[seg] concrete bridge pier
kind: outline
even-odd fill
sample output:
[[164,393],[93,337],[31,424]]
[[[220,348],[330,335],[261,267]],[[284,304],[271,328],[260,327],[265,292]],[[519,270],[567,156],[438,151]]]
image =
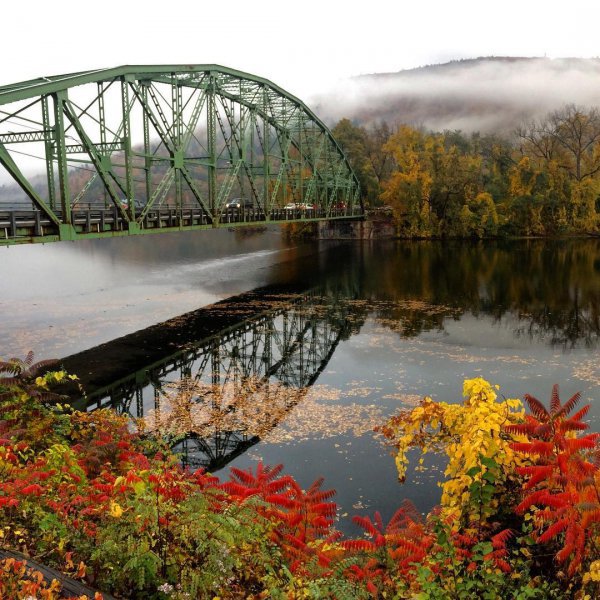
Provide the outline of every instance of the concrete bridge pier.
[[394,222],[387,220],[375,220],[367,219],[365,220],[338,220],[324,221],[316,223],[318,239],[362,239],[360,240],[393,238],[396,234]]

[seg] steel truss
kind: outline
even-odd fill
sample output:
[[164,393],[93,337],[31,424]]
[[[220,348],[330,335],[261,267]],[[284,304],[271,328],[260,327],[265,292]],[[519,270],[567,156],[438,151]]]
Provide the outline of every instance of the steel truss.
[[[110,388],[99,392],[88,410],[109,406],[135,418],[143,417],[150,411],[160,411],[165,398],[174,388],[189,389],[190,381],[200,383],[199,391],[192,399],[189,410],[209,406],[214,421],[205,423],[210,433],[185,432],[174,447],[182,456],[183,462],[195,468],[217,469],[222,467],[260,440],[260,436],[248,433],[244,427],[244,418],[256,409],[253,403],[260,397],[260,407],[269,406],[269,411],[261,415],[261,432],[267,433],[277,425],[283,416],[302,399],[328,363],[340,340],[348,336],[351,326],[347,304],[341,299],[325,298],[313,293],[304,295],[205,340],[146,371],[138,373]],[[239,428],[223,427],[224,421],[231,426],[232,420],[240,424]],[[289,392],[281,394],[282,386]]]
[[[127,66],[38,79],[0,87],[0,164],[18,185],[21,193],[0,208],[0,244],[137,234],[253,223],[363,217],[358,181],[328,129],[304,103],[266,79],[215,65]],[[45,162],[45,176],[31,176],[36,157]],[[243,200],[240,208],[229,209],[226,204],[236,197]]]

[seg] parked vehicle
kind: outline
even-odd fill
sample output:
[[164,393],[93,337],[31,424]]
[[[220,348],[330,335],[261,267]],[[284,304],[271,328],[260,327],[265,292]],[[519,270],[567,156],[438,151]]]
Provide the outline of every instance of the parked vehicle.
[[[136,211],[136,212],[140,212],[145,208],[146,204],[144,201],[138,199],[134,199],[133,204]],[[120,203],[121,207],[125,210],[128,210],[129,206],[129,203],[127,199],[120,199]]]

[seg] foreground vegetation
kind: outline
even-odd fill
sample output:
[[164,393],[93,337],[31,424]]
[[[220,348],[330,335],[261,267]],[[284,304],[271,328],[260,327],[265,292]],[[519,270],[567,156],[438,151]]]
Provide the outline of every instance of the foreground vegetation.
[[[600,593],[600,481],[597,434],[582,435],[587,406],[575,412],[579,394],[562,403],[555,386],[549,408],[528,395],[529,415],[519,400],[498,400],[496,389],[481,378],[465,381],[463,404],[436,403],[426,397],[418,407],[394,416],[381,431],[395,446],[399,477],[405,477],[409,455],[416,450],[445,452],[448,457],[440,508],[423,519],[413,507],[404,504],[386,526],[379,515],[354,517],[365,533],[360,539],[343,539],[334,527],[337,511],[332,491],[323,490],[319,479],[306,491],[277,467],[258,466],[254,472],[231,469],[230,480],[223,482],[209,474],[184,470],[165,444],[132,432],[126,419],[106,409],[84,414],[60,405],[52,389],[70,378],[62,371],[39,374],[47,365],[33,365],[31,359],[0,363],[5,376],[0,382],[0,534],[3,548],[12,548],[113,595],[126,598],[400,598],[434,599],[479,598],[596,598]],[[45,581],[17,560],[0,560],[0,598],[61,598],[59,583]]]
[[381,125],[369,128],[358,126],[343,118],[333,130],[360,181],[365,199],[372,207],[384,203],[393,208],[397,220],[398,234],[409,237],[454,236],[479,238],[501,235],[556,235],[572,233],[599,233],[600,227],[600,114],[598,110],[568,105],[540,120],[522,124],[510,139],[494,135],[464,135],[459,131],[429,132],[406,125]]

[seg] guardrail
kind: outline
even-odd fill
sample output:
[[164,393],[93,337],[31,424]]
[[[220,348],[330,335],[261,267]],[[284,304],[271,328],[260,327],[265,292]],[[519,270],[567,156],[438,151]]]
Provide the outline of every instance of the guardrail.
[[[303,209],[275,208],[267,213],[258,209],[231,209],[223,211],[215,224],[210,215],[201,208],[161,208],[148,211],[141,221],[130,221],[124,218],[116,207],[106,208],[89,207],[85,209],[73,209],[71,213],[71,224],[77,236],[88,237],[100,237],[114,235],[127,235],[130,231],[130,223],[136,224],[136,234],[159,230],[170,230],[204,228],[241,224],[296,221],[339,218],[355,218],[361,216],[360,207],[353,211],[333,208],[328,211],[320,208],[312,209]],[[60,236],[59,227],[44,213],[38,210],[4,210],[0,207],[0,244],[32,241],[54,241]],[[62,213],[56,210],[57,219],[62,222]]]

